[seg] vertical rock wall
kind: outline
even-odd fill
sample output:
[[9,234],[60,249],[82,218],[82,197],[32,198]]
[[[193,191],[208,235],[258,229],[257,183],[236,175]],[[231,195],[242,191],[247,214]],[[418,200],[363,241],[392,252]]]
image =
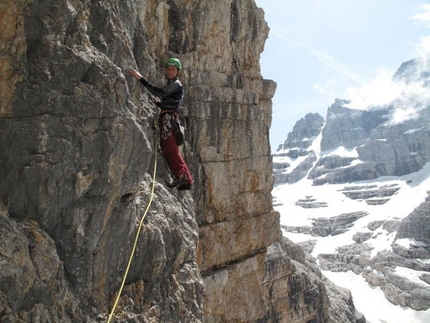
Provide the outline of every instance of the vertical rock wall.
[[198,259],[205,285],[204,311],[207,322],[232,321],[254,321],[264,316],[266,307],[261,281],[264,270],[265,249],[279,237],[279,217],[272,209],[270,192],[273,184],[268,133],[271,120],[271,107],[270,98],[274,95],[275,86],[273,82],[262,80],[258,62],[268,31],[262,11],[257,9],[253,3],[248,1],[222,1],[201,6],[196,16],[198,29],[197,34],[197,51],[204,54],[192,65],[187,103],[187,116],[190,120],[188,128],[191,134],[191,144],[194,148],[198,162],[195,166],[199,189],[194,191],[200,234]]
[[24,33],[24,14],[23,10],[28,1],[3,0],[0,6],[0,15],[1,19],[0,26],[0,86],[0,115],[11,113],[16,83],[22,79],[22,66],[20,60],[15,59],[25,54],[26,48],[26,43]]
[[[264,298],[260,281],[263,274],[265,249],[279,236],[278,215],[272,211],[270,191],[272,186],[270,150],[268,139],[274,83],[261,78],[258,60],[268,33],[262,11],[249,1],[98,1],[72,0],[4,1],[0,6],[2,19],[0,93],[0,187],[2,231],[2,266],[1,283],[2,321],[33,320],[91,321],[107,315],[121,281],[136,232],[137,224],[149,200],[155,150],[153,120],[158,112],[138,83],[126,71],[135,66],[149,79],[162,85],[165,60],[171,56],[179,57],[185,66],[181,78],[186,87],[185,115],[187,142],[183,152],[196,180],[192,192],[180,194],[166,189],[162,183],[168,174],[160,156],[154,202],[146,219],[117,317],[139,312],[137,322],[149,317],[164,322],[215,320],[255,320],[264,310]],[[25,259],[25,272],[18,268],[23,264],[10,249],[21,250],[19,259]],[[224,285],[212,284],[222,279]]]
[[[259,57],[269,32],[261,10],[249,0],[181,1],[132,0],[128,1],[53,0],[7,1],[0,3],[1,26],[0,84],[0,321],[5,322],[87,322],[104,321],[113,305],[136,235],[138,224],[150,200],[155,160],[158,164],[153,203],[146,217],[122,297],[114,317],[118,322],[276,322],[294,317],[294,322],[326,322],[328,307],[324,285],[296,268],[278,247],[269,247],[280,238],[279,217],[272,209],[271,194],[273,180],[268,133],[271,121],[271,99],[276,87],[274,82],[261,79]],[[187,128],[185,145],[181,148],[195,179],[191,192],[177,192],[163,186],[168,173],[157,148],[153,123],[158,111],[142,87],[126,72],[132,67],[138,68],[147,78],[158,84],[164,83],[164,62],[171,56],[180,58],[184,67],[181,77],[186,89],[183,120]],[[286,305],[284,301],[291,290],[297,297]]]
[[[148,16],[168,19],[168,5],[160,12],[155,10],[158,2],[132,1],[118,3],[114,1],[51,1],[11,2],[1,4],[5,34],[0,65],[7,71],[1,74],[3,104],[0,117],[0,184],[2,232],[1,236],[0,313],[2,322],[31,321],[64,322],[87,322],[105,318],[110,309],[124,273],[136,232],[138,222],[149,201],[156,148],[153,124],[157,110],[142,92],[140,85],[127,74],[128,68],[138,66],[155,79],[162,75],[162,63],[169,54],[160,51],[158,63],[151,58],[149,37],[143,20],[147,5]],[[190,194],[180,196],[167,190],[163,184],[166,173],[163,169],[162,158],[158,157],[159,167],[154,201],[146,220],[129,273],[123,298],[116,317],[135,317],[139,322],[151,318],[160,322],[201,321],[203,284],[196,260],[198,229]],[[13,43],[20,43],[20,51],[14,50]]]

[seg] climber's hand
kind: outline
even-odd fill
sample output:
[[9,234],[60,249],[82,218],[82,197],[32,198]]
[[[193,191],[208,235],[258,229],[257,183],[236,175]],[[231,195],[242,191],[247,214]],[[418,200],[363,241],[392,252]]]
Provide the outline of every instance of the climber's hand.
[[129,72],[130,74],[138,80],[139,80],[143,77],[142,76],[137,70],[133,69],[132,68]]

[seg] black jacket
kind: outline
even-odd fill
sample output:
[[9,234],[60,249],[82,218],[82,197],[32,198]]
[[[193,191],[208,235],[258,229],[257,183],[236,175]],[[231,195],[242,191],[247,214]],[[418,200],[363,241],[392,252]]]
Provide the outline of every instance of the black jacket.
[[178,113],[183,99],[183,87],[179,80],[176,78],[167,81],[167,84],[161,88],[155,86],[151,84],[145,79],[142,77],[140,80],[144,87],[148,89],[151,94],[160,98],[160,102],[157,102],[157,106],[162,110],[167,110]]

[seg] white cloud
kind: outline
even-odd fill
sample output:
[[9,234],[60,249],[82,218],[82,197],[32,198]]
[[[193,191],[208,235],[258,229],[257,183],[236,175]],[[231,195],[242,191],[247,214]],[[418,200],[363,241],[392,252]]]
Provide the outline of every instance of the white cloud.
[[430,4],[425,4],[427,5],[424,5],[420,8],[422,12],[419,13],[413,16],[412,19],[423,23],[426,24],[430,25]]
[[326,66],[331,69],[344,76],[356,82],[361,83],[365,82],[366,80],[364,77],[356,73],[347,66],[341,63],[332,56],[327,53],[320,51],[317,50],[312,53],[316,58]]
[[419,117],[419,112],[430,105],[430,90],[419,81],[408,83],[401,81],[393,81],[391,72],[381,70],[372,82],[360,88],[348,88],[345,93],[345,97],[352,101],[347,107],[354,109],[365,110],[374,107],[381,107],[390,105],[394,107],[394,111],[389,122],[394,124]]
[[[368,109],[372,107],[385,106],[390,104],[394,106],[395,110],[391,121],[396,123],[408,119],[415,118],[420,110],[430,105],[430,94],[427,87],[418,81],[406,84],[404,81],[396,82],[392,80],[393,75],[393,71],[380,70],[372,81],[359,88],[355,88],[349,87],[345,92],[343,97],[352,100],[348,107],[356,109]],[[415,52],[417,56],[425,59],[422,67],[424,72],[428,70],[430,66],[430,36],[424,36],[415,45]],[[413,20],[430,27],[430,3],[420,7],[420,12],[412,17]],[[421,74],[418,71],[417,75]]]
[[385,70],[380,70],[374,80],[364,85],[360,88],[355,88],[349,87],[345,92],[343,97],[351,101],[349,107],[356,109],[365,110],[371,107],[387,105],[399,97],[404,85],[392,81],[392,73]]
[[420,42],[415,46],[415,50],[418,56],[425,57],[429,56],[430,54],[430,36],[428,36],[420,39]]
[[283,35],[282,32],[280,32],[271,28],[270,30],[270,34],[272,34],[276,37],[283,41],[287,42],[291,44],[307,51],[307,49],[301,44]]
[[395,110],[390,121],[390,122],[395,123],[400,123],[406,120],[417,118],[419,117],[419,112],[430,105],[430,95],[427,87],[425,87],[419,82],[414,82],[407,85],[403,83],[402,84],[403,87],[398,97],[392,103],[395,108]]

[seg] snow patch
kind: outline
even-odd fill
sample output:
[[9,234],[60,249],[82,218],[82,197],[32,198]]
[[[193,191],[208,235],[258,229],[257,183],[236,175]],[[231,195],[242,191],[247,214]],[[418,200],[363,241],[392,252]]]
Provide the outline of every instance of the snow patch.
[[[400,221],[407,216],[419,205],[423,202],[428,195],[427,191],[430,190],[430,163],[427,163],[421,170],[415,173],[399,177],[391,176],[381,177],[375,180],[362,181],[349,184],[327,184],[319,186],[313,186],[311,180],[305,178],[293,184],[282,184],[274,187],[272,194],[277,203],[274,207],[280,214],[281,226],[312,226],[313,219],[322,218],[328,218],[342,214],[361,211],[368,214],[357,220],[345,233],[333,236],[321,237],[316,237],[309,234],[288,232],[283,230],[284,235],[294,242],[298,243],[314,239],[316,243],[311,255],[316,258],[319,254],[336,253],[338,248],[355,243],[353,237],[356,233],[373,232],[372,236],[365,243],[372,247],[371,257],[382,251],[391,249],[394,243],[406,247],[420,245],[419,241],[408,239],[395,240],[396,232],[388,232],[382,225],[372,231],[369,230],[369,223],[375,222]],[[373,323],[385,322],[390,323],[419,323],[430,322],[430,309],[426,311],[416,311],[393,304],[386,300],[384,295],[379,287],[370,286],[361,275],[356,275],[350,272],[323,272],[327,277],[338,285],[350,289],[357,309],[365,315],[368,322]],[[343,195],[342,190],[361,185],[381,187],[391,185],[401,188],[392,196],[389,201],[382,205],[370,205],[360,200],[353,200]],[[397,267],[395,273],[414,282],[421,281],[419,277],[423,272]],[[300,199],[304,199],[310,197],[321,203],[327,203],[327,207],[305,209],[295,203]],[[338,147],[336,154],[353,156],[356,151]],[[430,263],[430,259],[422,259],[421,263]],[[335,154],[335,150],[326,153]]]

